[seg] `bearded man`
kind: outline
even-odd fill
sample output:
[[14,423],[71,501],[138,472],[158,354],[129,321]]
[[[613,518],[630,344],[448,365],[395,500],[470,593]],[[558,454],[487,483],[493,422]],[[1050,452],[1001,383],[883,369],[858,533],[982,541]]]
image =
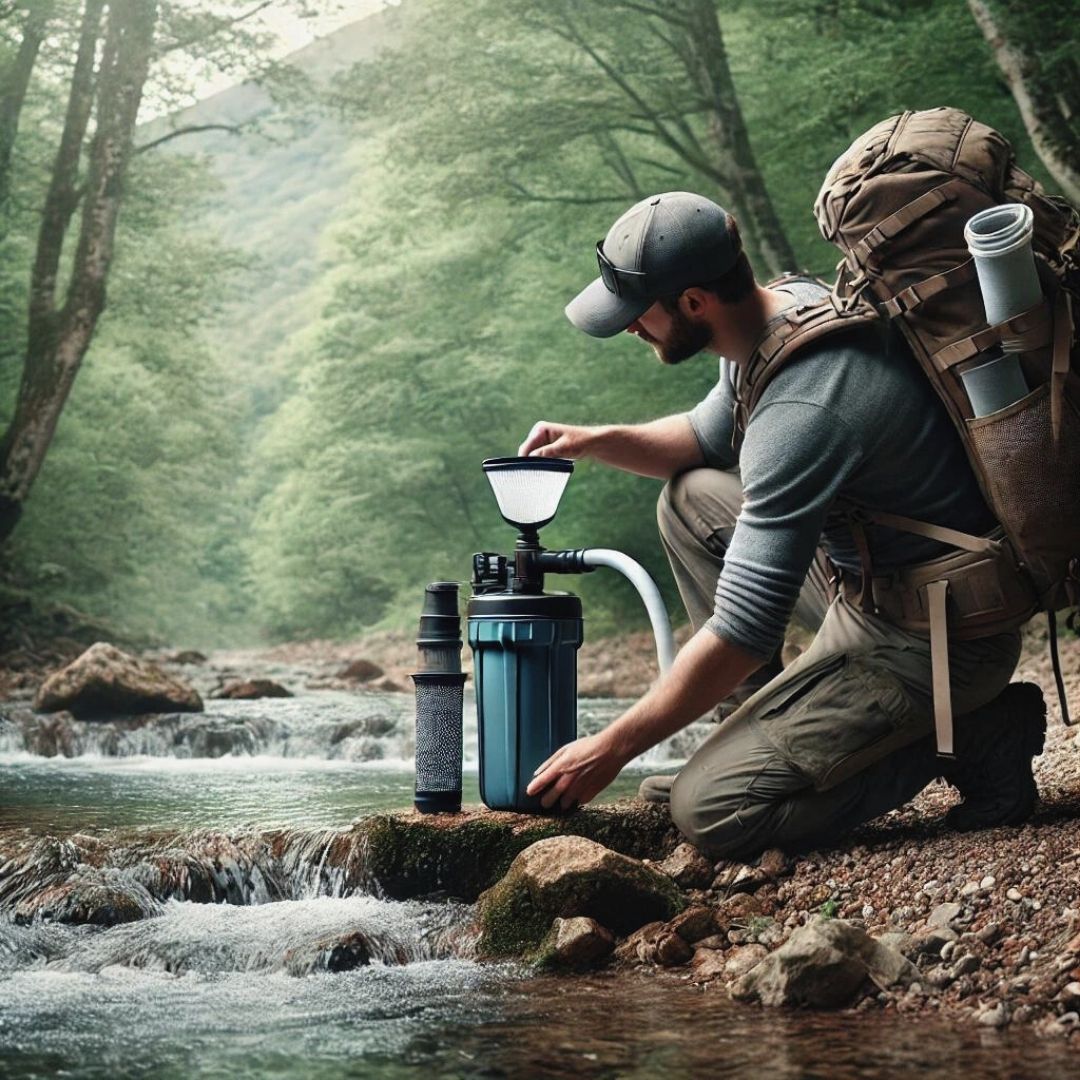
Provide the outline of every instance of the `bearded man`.
[[[1010,683],[1021,649],[1017,630],[949,644],[949,689],[955,714],[955,761],[939,759],[934,743],[930,636],[902,629],[837,587],[858,578],[870,555],[877,586],[952,551],[937,540],[876,524],[854,533],[843,507],[859,506],[983,537],[997,528],[947,413],[900,338],[879,322],[845,329],[808,344],[771,379],[747,420],[737,423],[738,383],[764,340],[792,313],[828,295],[810,279],[785,279],[769,288],[757,283],[731,215],[701,195],[671,191],[642,200],[618,219],[595,249],[601,274],[565,308],[571,323],[600,339],[627,331],[651,346],[662,363],[677,364],[705,352],[721,356],[717,387],[691,411],[636,425],[577,426],[541,420],[521,445],[520,454],[585,458],[666,482],[657,507],[660,535],[694,631],[667,675],[607,729],[564,746],[539,768],[528,790],[547,806],[583,804],[605,788],[629,761],[719,705],[724,720],[675,777],[650,777],[640,787],[643,798],[669,802],[673,820],[690,841],[717,856],[746,859],[773,845],[791,851],[830,842],[851,828],[906,802],[939,774],[959,789],[964,800],[947,815],[957,829],[1021,822],[1032,814],[1037,795],[1031,760],[1043,747],[1046,708],[1038,686]],[[791,615],[815,632],[812,645],[785,669],[779,656]]]

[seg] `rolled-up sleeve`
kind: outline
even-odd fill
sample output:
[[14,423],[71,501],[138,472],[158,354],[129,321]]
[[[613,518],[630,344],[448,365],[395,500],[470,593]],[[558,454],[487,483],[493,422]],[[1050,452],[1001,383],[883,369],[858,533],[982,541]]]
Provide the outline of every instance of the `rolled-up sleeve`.
[[859,466],[862,454],[856,438],[840,416],[817,404],[781,400],[764,405],[754,412],[744,438],[739,459],[745,497],[717,584],[714,614],[706,624],[713,633],[764,659],[770,658],[782,642],[789,619],[819,543],[829,508],[842,484]]

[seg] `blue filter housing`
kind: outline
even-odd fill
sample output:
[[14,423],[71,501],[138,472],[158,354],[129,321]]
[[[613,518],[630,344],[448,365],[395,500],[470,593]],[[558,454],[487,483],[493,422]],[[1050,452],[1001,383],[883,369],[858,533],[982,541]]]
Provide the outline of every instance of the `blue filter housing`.
[[571,593],[533,594],[506,591],[474,595],[468,606],[468,640],[473,652],[479,740],[479,781],[481,800],[491,809],[542,813],[539,797],[527,797],[525,790],[539,764],[577,736],[577,706],[576,653],[584,638],[580,599]]

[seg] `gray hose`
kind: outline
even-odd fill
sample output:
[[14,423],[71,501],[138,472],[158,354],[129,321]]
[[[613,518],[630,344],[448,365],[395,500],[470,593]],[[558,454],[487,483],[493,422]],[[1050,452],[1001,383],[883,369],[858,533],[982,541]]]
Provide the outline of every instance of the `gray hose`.
[[614,569],[621,573],[633,584],[645,605],[654,635],[660,674],[667,674],[674,660],[676,649],[667,611],[657,586],[649,574],[638,562],[621,552],[610,549],[586,549],[582,554],[584,565],[591,567],[606,567]]

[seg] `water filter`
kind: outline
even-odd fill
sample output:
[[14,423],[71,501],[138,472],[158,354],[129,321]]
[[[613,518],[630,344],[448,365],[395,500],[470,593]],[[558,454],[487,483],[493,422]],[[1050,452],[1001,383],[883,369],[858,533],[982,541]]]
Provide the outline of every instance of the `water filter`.
[[416,762],[414,807],[422,813],[458,812],[462,799],[463,715],[465,674],[461,672],[460,660],[462,645],[457,582],[435,582],[426,587],[417,642],[419,670],[413,674],[416,702],[415,755]]

